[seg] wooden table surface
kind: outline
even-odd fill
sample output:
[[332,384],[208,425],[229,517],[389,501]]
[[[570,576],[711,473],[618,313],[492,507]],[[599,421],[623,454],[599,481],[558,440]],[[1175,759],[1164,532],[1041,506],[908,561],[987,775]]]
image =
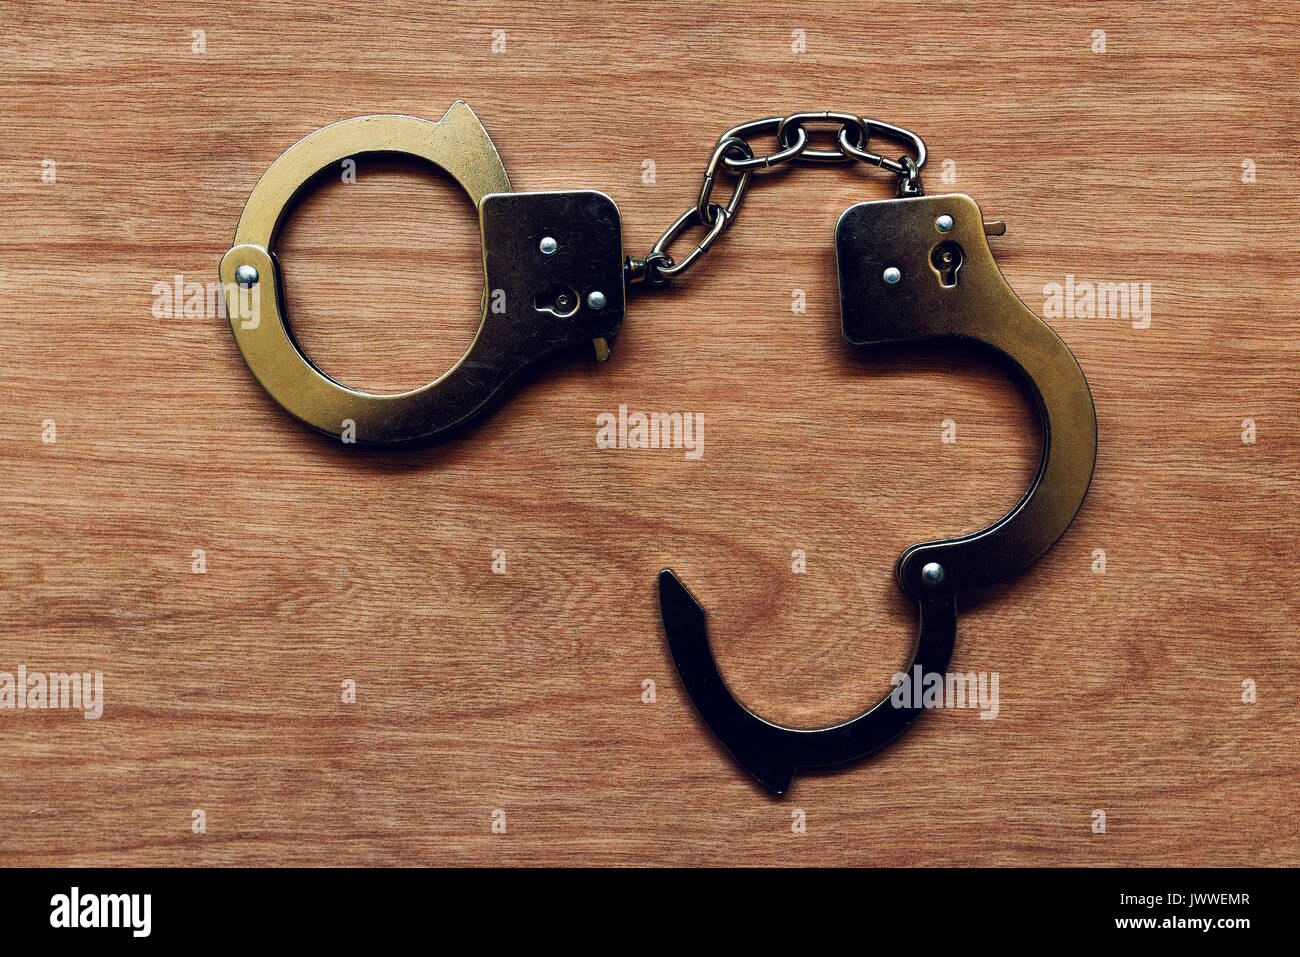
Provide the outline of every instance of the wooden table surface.
[[[104,713],[0,708],[0,864],[1297,864],[1300,444],[1295,22],[1285,4],[861,3],[274,4],[150,3],[5,3],[0,38],[1,381],[0,672],[102,672]],[[706,606],[715,652],[736,696],[768,718],[810,727],[849,718],[880,697],[911,650],[917,612],[892,581],[894,559],[910,543],[976,529],[1007,511],[1031,480],[1040,442],[1033,404],[992,358],[936,346],[857,355],[841,340],[832,231],[844,208],[892,194],[880,170],[805,167],[755,182],[735,229],[669,293],[635,295],[608,364],[579,349],[530,376],[475,430],[425,449],[373,452],[316,435],[287,416],[248,373],[225,320],[206,304],[169,311],[168,285],[212,282],[252,185],[278,154],[309,131],[350,115],[392,111],[436,119],[459,97],[480,115],[519,190],[601,188],[620,206],[627,250],[641,254],[694,197],[712,142],[734,123],[799,110],[849,110],[917,129],[931,148],[927,192],[966,191],[1009,230],[991,243],[1010,286],[1041,315],[1055,283],[1149,283],[1149,321],[1080,310],[1050,320],[1084,367],[1097,404],[1101,446],[1090,497],[1064,538],[1023,577],[961,600],[953,670],[1000,675],[999,716],[937,710],[870,762],[798,777],[786,799],[769,798],[715,744],[678,685],[659,620],[655,573],[671,565]],[[389,391],[424,384],[453,363],[473,339],[483,285],[473,210],[443,174],[400,161],[362,158],[354,183],[326,179],[297,205],[278,240],[290,315],[306,351],[345,384]],[[596,416],[619,409],[704,414],[705,451],[597,449]]]

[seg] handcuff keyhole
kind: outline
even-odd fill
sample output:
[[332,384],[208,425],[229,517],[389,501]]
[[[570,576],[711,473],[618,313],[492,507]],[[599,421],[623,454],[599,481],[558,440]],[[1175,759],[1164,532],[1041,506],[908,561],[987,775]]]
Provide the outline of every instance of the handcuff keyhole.
[[544,291],[535,298],[533,307],[539,311],[547,312],[562,318],[566,318],[576,313],[580,303],[580,298],[577,292],[571,287],[560,283]]
[[933,250],[931,256],[931,262],[934,269],[938,272],[941,284],[946,287],[956,286],[958,279],[958,274],[963,262],[964,254],[961,246],[953,241],[946,241],[937,245]]

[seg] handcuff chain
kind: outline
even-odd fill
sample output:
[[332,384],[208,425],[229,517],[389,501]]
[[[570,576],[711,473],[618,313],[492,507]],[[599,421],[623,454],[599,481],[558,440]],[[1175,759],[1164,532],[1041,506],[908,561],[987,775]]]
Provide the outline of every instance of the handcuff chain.
[[[927,150],[921,138],[905,128],[848,113],[828,112],[803,112],[751,121],[726,130],[719,138],[706,167],[696,204],[685,211],[665,230],[645,257],[626,256],[624,270],[627,283],[661,286],[690,268],[730,228],[744,199],[753,172],[793,162],[838,163],[858,161],[887,170],[898,178],[898,196],[921,196],[920,172],[927,160]],[[667,250],[690,226],[704,226],[705,235],[683,259],[677,262]],[[895,160],[867,149],[872,135],[909,146],[911,152]],[[833,149],[810,149],[811,136],[806,124],[818,124],[835,127]],[[736,179],[726,205],[711,200],[719,169],[724,169]],[[763,135],[776,135],[778,150],[756,157],[748,138]]]

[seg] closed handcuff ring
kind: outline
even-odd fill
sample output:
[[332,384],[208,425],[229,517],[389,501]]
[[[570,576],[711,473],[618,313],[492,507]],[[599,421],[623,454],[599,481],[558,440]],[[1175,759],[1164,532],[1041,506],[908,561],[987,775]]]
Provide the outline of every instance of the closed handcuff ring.
[[[268,393],[297,419],[329,435],[342,436],[346,430],[358,444],[391,445],[423,441],[456,429],[488,409],[527,365],[577,342],[594,341],[599,358],[608,356],[608,339],[618,331],[624,312],[621,228],[616,207],[606,195],[590,190],[512,194],[504,166],[481,121],[463,101],[457,101],[438,123],[402,115],[360,116],[320,128],[291,147],[266,170],[246,203],[232,246],[219,265],[232,329],[249,368]],[[368,393],[341,385],[316,366],[300,348],[285,317],[282,270],[272,250],[276,232],[293,198],[320,172],[349,158],[376,152],[415,156],[443,169],[462,187],[479,211],[485,268],[483,316],[474,340],[462,358],[438,379],[420,388],[393,394]],[[256,297],[255,322],[237,299],[241,288]]]

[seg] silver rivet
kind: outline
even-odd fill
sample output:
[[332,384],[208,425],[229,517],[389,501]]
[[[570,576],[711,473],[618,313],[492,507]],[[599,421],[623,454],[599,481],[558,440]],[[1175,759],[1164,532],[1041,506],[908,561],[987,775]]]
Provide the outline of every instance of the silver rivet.
[[944,233],[951,231],[954,225],[954,221],[952,216],[945,214],[938,217],[935,222],[937,230]]
[[238,284],[245,288],[250,288],[259,282],[259,272],[254,266],[247,264],[238,266],[235,272],[235,277]]
[[558,247],[558,243],[553,237],[547,236],[541,239],[539,246],[540,251],[546,255],[554,254]]
[[606,304],[606,297],[603,292],[596,290],[588,294],[587,301],[588,306],[593,310],[598,310],[603,309]]
[[924,585],[929,588],[935,588],[943,583],[945,576],[945,572],[943,568],[939,563],[931,562],[923,566],[921,573],[921,578]]
[[901,273],[899,269],[891,266],[885,269],[883,273],[883,279],[885,283],[890,285],[897,284],[901,279]]

